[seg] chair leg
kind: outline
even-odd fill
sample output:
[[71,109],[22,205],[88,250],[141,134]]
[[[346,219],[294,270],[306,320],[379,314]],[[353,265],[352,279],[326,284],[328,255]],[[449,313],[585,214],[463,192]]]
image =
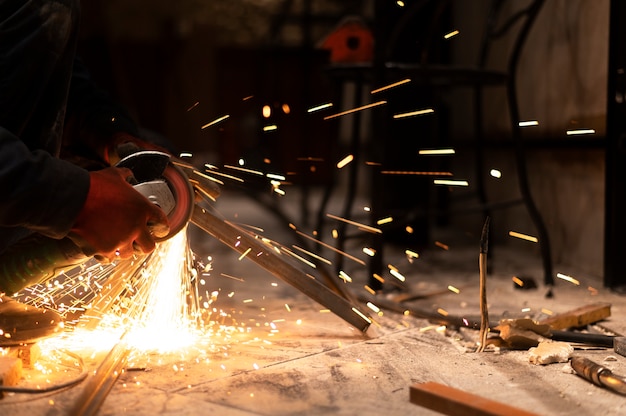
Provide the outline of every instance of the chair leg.
[[544,272],[544,283],[549,286],[553,286],[554,282],[551,254],[551,249],[548,232],[541,214],[536,205],[531,193],[528,178],[526,159],[521,130],[519,126],[519,111],[517,101],[517,96],[514,81],[514,72],[507,88],[507,93],[514,145],[515,160],[517,169],[518,185],[523,202],[537,230]]

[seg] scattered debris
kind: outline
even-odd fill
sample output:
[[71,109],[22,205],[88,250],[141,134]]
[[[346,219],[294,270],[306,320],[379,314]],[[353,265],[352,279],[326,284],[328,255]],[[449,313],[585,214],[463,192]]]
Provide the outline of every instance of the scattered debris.
[[554,341],[541,341],[537,347],[530,348],[529,353],[529,361],[536,365],[543,365],[555,363],[563,363],[568,362],[575,349],[569,343]]
[[510,349],[526,349],[538,346],[541,342],[546,341],[550,338],[550,329],[549,325],[540,325],[531,319],[527,318],[521,319],[502,319],[496,329],[500,331],[500,337]]

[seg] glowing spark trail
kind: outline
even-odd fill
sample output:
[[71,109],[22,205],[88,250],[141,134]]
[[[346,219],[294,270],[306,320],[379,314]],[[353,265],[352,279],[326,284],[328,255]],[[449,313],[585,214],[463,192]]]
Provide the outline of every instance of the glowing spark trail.
[[580,135],[591,134],[595,134],[595,130],[593,129],[579,129],[577,130],[569,130],[565,133],[568,135]]
[[433,181],[435,185],[459,186],[469,186],[469,185],[468,181],[464,180],[450,180],[436,179]]
[[528,121],[520,121],[518,124],[519,127],[524,127],[535,126],[539,125],[538,121],[534,120],[530,120]]
[[368,232],[382,234],[382,230],[357,222],[347,219],[340,217],[327,213],[326,216],[332,219],[339,221],[344,222],[348,224],[353,225]]
[[388,102],[386,101],[379,101],[374,103],[368,104],[363,106],[348,110],[332,115],[324,117],[324,120],[327,120],[339,117],[360,111],[368,109],[374,107],[386,104]]
[[392,116],[394,117],[392,118],[397,119],[404,118],[414,116],[427,114],[432,113],[435,111],[431,108],[428,109],[418,110],[410,112],[396,114]]
[[409,78],[403,80],[387,85],[371,91],[371,94],[375,94],[392,88],[411,82],[411,79],[407,79]]
[[354,156],[353,155],[349,155],[345,157],[340,161],[336,165],[338,169],[341,169],[347,165],[354,160]]
[[202,126],[201,129],[205,129],[209,127],[227,119],[231,116],[229,115],[225,115],[223,116],[218,118]]
[[446,148],[444,149],[422,149],[418,151],[418,154],[423,155],[448,155],[455,154],[455,150],[450,148]]
[[333,106],[333,104],[331,103],[325,103],[327,104],[322,104],[308,109],[307,112],[310,113],[322,110],[323,109],[329,108]]
[[538,242],[538,238],[533,236],[528,235],[513,231],[509,231],[509,236],[537,243]]
[[557,273],[556,277],[566,281],[567,281],[575,285],[580,285],[580,282],[576,279],[572,277],[561,273]]
[[444,39],[449,39],[459,34],[460,33],[459,30],[455,30],[453,31],[448,33],[444,35]]

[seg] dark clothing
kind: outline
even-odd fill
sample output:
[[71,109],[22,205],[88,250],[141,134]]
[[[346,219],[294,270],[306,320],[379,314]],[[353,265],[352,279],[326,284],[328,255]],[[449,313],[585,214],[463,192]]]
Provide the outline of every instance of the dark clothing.
[[36,232],[55,238],[62,238],[68,233],[85,201],[89,187],[89,174],[86,170],[60,158],[63,149],[92,158],[101,158],[101,151],[114,132],[124,131],[136,135],[136,129],[130,118],[93,85],[82,63],[75,58],[80,10],[80,0],[0,0],[0,252],[23,236]]

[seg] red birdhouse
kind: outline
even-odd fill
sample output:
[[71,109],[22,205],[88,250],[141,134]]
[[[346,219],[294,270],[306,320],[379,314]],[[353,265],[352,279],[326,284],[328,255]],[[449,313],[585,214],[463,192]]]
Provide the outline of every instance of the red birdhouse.
[[371,62],[373,58],[374,46],[374,39],[370,30],[362,19],[358,17],[348,17],[340,22],[335,29],[321,42],[319,47],[322,49],[330,50],[330,61],[333,63],[356,63]]

